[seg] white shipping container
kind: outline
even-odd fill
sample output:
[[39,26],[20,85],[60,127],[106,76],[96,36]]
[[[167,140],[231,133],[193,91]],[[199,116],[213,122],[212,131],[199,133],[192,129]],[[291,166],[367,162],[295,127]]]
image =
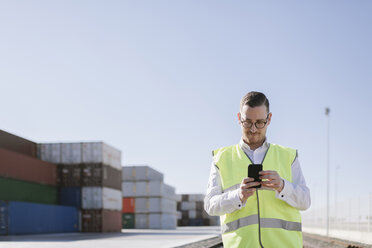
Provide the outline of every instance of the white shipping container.
[[177,223],[177,215],[175,214],[135,214],[135,228],[140,229],[176,229]]
[[61,163],[66,164],[78,164],[82,163],[82,147],[81,143],[61,143]]
[[53,163],[61,163],[61,148],[60,143],[43,143],[37,145],[38,154],[38,158],[41,160]]
[[138,229],[145,229],[149,228],[149,221],[148,214],[135,214],[135,219],[134,217],[135,223],[135,228]]
[[[134,197],[161,197],[175,200],[176,196],[175,195],[175,191],[174,187],[167,185],[160,181],[134,181],[135,184],[134,189],[135,187]],[[124,189],[124,186],[130,185],[128,184],[132,182],[124,182],[123,185],[123,189],[123,193],[125,197],[129,197],[131,195],[125,195],[128,193],[124,192],[128,190],[129,189]]]
[[135,198],[135,212],[138,213],[171,213],[175,214],[177,210],[176,201],[170,199],[155,197],[149,197],[151,198],[145,197],[137,197],[139,198]]
[[122,208],[122,193],[118,190],[113,189],[104,187],[82,187],[82,208],[85,209],[98,209],[117,210],[121,210]]
[[190,210],[189,209],[188,214],[189,219],[196,219],[197,218],[196,213],[196,211],[194,210]]
[[177,194],[175,195],[175,199],[177,202],[181,202],[182,200],[182,195],[181,194]]
[[163,174],[150,167],[147,165],[131,165],[129,166],[123,166],[123,170],[122,177],[123,181],[163,181],[164,176],[163,175]]
[[167,184],[163,184],[163,190],[162,195],[163,197],[171,199],[176,200],[176,196],[175,189],[174,187]]
[[155,196],[167,198],[176,200],[175,188],[169,185],[159,181],[150,181],[149,184],[148,189],[149,187],[149,196]]
[[118,170],[122,170],[121,157],[121,151],[105,143],[103,143],[103,163],[111,166],[118,169]]
[[196,210],[196,202],[181,202],[180,206],[180,210],[184,210],[182,211],[189,210]]
[[118,150],[102,142],[91,142],[87,143],[82,143],[82,162],[85,163],[102,163],[112,167],[120,170],[122,169],[121,162],[121,152]]
[[202,194],[189,194],[188,197],[188,201],[204,201],[204,197],[206,197]]
[[122,182],[122,197],[135,197],[136,195],[136,183],[134,182]]
[[150,196],[149,190],[150,192],[149,183],[148,181],[136,181],[135,184],[136,191],[135,194],[136,197],[146,197]]

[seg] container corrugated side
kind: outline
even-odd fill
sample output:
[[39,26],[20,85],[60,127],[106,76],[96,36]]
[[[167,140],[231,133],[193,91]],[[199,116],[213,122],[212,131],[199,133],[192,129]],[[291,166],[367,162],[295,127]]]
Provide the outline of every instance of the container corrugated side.
[[134,213],[123,213],[122,216],[122,228],[127,229],[133,229],[135,226]]
[[122,195],[121,191],[104,187],[92,187],[88,186],[86,187],[82,187],[82,209],[99,209],[118,210],[122,211]]
[[135,228],[140,229],[175,229],[177,225],[177,215],[175,214],[167,214],[163,213],[157,214],[153,213],[155,214],[135,214]]
[[121,211],[103,210],[102,209],[103,217],[103,224],[102,226],[103,232],[121,232],[122,226],[122,215]]
[[124,181],[163,181],[164,177],[164,175],[160,172],[152,168],[147,165],[129,165],[127,166],[123,166],[123,170],[122,179]]
[[37,157],[37,145],[36,143],[31,141],[1,130],[0,131],[0,148],[6,149],[9,150],[29,156],[33,157]]
[[122,186],[121,175],[122,171],[101,163],[96,164],[82,164],[82,186],[96,186],[107,187],[116,189],[121,190]]
[[31,182],[56,186],[57,184],[57,165],[43,161],[23,154],[0,148],[0,176],[5,177]]
[[79,164],[58,164],[57,171],[58,171],[57,178],[58,185],[64,187],[78,187],[82,186],[82,177],[83,179],[82,166]]
[[82,231],[85,232],[121,232],[122,224],[122,215],[121,211],[101,210],[82,210]]
[[121,152],[118,150],[102,142],[91,142],[87,143],[82,143],[82,162],[85,163],[102,163],[117,169],[120,170],[122,169],[121,162]]
[[61,144],[59,143],[41,143],[37,145],[38,153],[38,158],[44,161],[57,164],[61,163]]
[[201,194],[189,194],[188,197],[188,201],[204,201],[204,199],[205,195]]
[[76,232],[78,231],[79,224],[78,213],[78,209],[74,207],[32,203],[12,201],[8,202],[0,201],[0,205],[2,205],[1,214],[7,217],[7,226],[2,228],[1,234],[9,235],[24,234],[47,233]]
[[135,197],[137,196],[136,191],[136,182],[122,182],[122,196],[125,197]]
[[0,177],[0,200],[17,201],[22,201],[39,203],[50,204],[58,204],[58,194],[57,187],[52,186],[33,183],[12,179]]
[[82,144],[80,143],[61,143],[61,163],[64,164],[78,164],[82,163]]
[[171,213],[175,214],[177,210],[176,207],[176,201],[169,199],[157,197],[138,197],[140,198],[135,198],[135,212],[138,213]]
[[187,210],[187,211],[190,210],[196,210],[196,202],[181,202],[180,206],[180,210],[184,211]]
[[135,190],[134,196],[137,197],[161,197],[175,200],[176,199],[175,188],[169,185],[165,184],[161,181],[135,181],[134,191]]
[[134,213],[135,211],[135,198],[131,197],[127,198],[123,198],[122,203],[123,201],[122,208],[122,212],[125,213]]
[[78,208],[82,207],[81,206],[82,197],[81,194],[81,188],[79,187],[60,187],[59,190],[59,204],[62,205],[74,206]]
[[107,165],[109,165],[119,170],[122,170],[121,159],[121,151],[105,143],[103,143],[103,160],[102,162]]

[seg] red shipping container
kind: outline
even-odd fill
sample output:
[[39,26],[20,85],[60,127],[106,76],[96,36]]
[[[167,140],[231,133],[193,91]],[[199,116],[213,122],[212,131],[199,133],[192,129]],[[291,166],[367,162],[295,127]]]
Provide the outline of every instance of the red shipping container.
[[123,198],[122,203],[123,201],[122,213],[135,213],[135,199],[133,198]]
[[36,143],[31,141],[1,130],[0,131],[0,148],[6,149],[9,150],[33,157],[36,157],[37,145]]
[[122,226],[122,215],[120,211],[104,210],[82,210],[82,232],[121,232]]
[[50,163],[28,156],[15,152],[0,148],[0,176],[30,182],[55,186],[57,185],[57,165]]

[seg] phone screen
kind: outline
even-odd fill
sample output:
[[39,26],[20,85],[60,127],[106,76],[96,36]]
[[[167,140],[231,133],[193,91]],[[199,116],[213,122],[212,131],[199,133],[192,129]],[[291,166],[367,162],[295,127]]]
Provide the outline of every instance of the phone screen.
[[[261,182],[261,179],[259,179],[259,172],[262,171],[262,164],[250,164],[248,167],[248,177],[256,179],[253,181],[257,182]],[[257,185],[259,186],[252,187],[255,188],[261,188],[262,185]]]

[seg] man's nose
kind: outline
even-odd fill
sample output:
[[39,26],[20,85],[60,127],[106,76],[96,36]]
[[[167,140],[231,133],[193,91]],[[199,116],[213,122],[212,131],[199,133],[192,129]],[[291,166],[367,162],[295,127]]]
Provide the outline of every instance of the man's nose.
[[255,125],[255,124],[254,122],[250,128],[250,131],[254,133],[255,131],[256,133],[257,129]]

